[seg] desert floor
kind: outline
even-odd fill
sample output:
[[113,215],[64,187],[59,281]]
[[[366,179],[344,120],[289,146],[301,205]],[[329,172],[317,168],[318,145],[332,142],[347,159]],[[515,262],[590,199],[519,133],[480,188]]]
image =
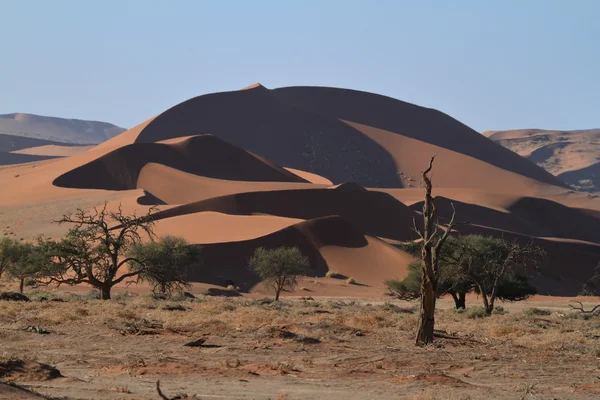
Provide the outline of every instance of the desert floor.
[[[288,297],[277,304],[257,298],[231,298],[200,296],[194,299],[157,300],[148,295],[119,294],[111,301],[96,300],[87,295],[59,292],[30,292],[32,301],[27,303],[0,301],[0,374],[5,382],[13,382],[39,395],[1,384],[0,398],[123,399],[158,399],[155,382],[160,379],[162,389],[167,397],[214,399],[398,399],[591,399],[600,397],[600,318],[571,310],[565,298],[539,298],[519,303],[501,304],[505,311],[486,318],[473,318],[473,310],[457,313],[448,299],[440,299],[436,325],[442,331],[433,346],[416,347],[413,343],[416,321],[415,304],[382,298],[374,299]],[[191,347],[185,344],[203,338],[201,346]],[[480,303],[473,297],[467,307],[476,308]],[[42,364],[56,367],[62,376],[54,377],[57,372]]]

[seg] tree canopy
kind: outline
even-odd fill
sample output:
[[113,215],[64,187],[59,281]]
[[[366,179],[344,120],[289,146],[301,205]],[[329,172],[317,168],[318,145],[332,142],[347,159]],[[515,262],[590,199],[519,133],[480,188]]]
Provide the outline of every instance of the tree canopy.
[[248,261],[249,268],[262,278],[264,286],[275,291],[275,301],[279,300],[279,297],[282,290],[292,290],[298,285],[298,277],[307,273],[309,265],[308,258],[303,255],[297,247],[281,247],[273,249],[266,249],[262,247],[256,249],[253,255]]

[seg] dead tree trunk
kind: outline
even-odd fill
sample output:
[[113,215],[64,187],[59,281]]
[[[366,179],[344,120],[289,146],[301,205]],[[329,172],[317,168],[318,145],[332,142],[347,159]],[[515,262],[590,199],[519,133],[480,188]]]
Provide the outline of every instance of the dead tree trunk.
[[422,177],[425,187],[425,199],[423,207],[423,229],[422,231],[417,227],[416,220],[413,220],[414,229],[418,233],[422,240],[421,256],[423,261],[422,266],[422,278],[420,298],[420,310],[416,340],[416,345],[424,345],[433,342],[434,326],[434,319],[436,300],[436,294],[439,275],[439,257],[440,251],[444,243],[454,226],[455,211],[453,206],[453,214],[445,232],[440,235],[437,217],[437,212],[435,200],[432,196],[432,184],[430,175],[435,157],[434,155],[430,161],[428,168],[422,172]]

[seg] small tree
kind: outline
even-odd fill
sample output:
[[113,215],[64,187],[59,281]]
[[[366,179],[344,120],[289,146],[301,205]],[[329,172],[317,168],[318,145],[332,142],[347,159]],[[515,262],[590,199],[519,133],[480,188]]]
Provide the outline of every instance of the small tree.
[[[46,283],[66,284],[73,285],[81,283],[86,283],[98,289],[103,300],[110,299],[112,287],[126,279],[136,277],[144,272],[144,263],[134,257],[126,256],[132,246],[141,243],[143,233],[153,240],[154,236],[153,228],[154,223],[151,217],[152,207],[144,217],[138,217],[134,214],[126,215],[119,204],[117,211],[108,211],[106,202],[102,208],[95,208],[90,212],[79,208],[75,213],[66,215],[57,222],[61,224],[66,223],[72,225],[65,237],[58,242],[46,242],[45,251],[52,256],[52,262],[47,271],[48,278]],[[140,268],[121,274],[123,265],[134,263],[140,264]]]
[[299,277],[307,273],[309,265],[308,258],[302,255],[299,249],[295,247],[281,247],[274,249],[266,249],[261,247],[256,249],[253,256],[248,260],[248,264],[251,270],[252,270],[263,279],[263,283],[266,287],[275,291],[275,301],[278,301],[282,290],[292,290],[297,286]]
[[523,246],[516,242],[509,242],[499,238],[486,237],[474,235],[468,235],[461,243],[461,264],[465,275],[473,281],[475,292],[481,295],[486,314],[491,315],[496,299],[503,299],[509,301],[517,301],[525,299],[537,292],[528,282],[526,274],[528,269],[537,268],[541,259],[545,253],[540,247],[530,244]]
[[27,279],[35,279],[40,277],[45,271],[49,261],[47,256],[43,250],[43,240],[39,239],[40,245],[29,243],[25,243],[15,242],[12,246],[10,253],[11,262],[8,264],[7,271],[11,277],[19,281],[19,292],[23,294],[24,288],[24,284]]
[[189,269],[199,264],[200,247],[189,245],[185,239],[172,236],[164,236],[155,241],[144,243],[140,243],[133,245],[129,253],[129,257],[142,262],[134,261],[130,263],[130,271],[140,271],[138,276],[140,280],[144,280],[153,284],[153,292],[159,292],[165,294],[170,294],[175,291],[180,291],[190,286],[187,278]]

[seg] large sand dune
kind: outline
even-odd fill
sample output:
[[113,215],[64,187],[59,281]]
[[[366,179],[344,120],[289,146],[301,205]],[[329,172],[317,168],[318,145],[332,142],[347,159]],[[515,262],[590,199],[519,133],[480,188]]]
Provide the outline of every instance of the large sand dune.
[[[110,209],[122,203],[125,210],[145,213],[155,203],[162,209],[156,216],[158,234],[176,234],[204,247],[205,265],[192,273],[194,281],[220,285],[232,282],[246,290],[253,290],[260,280],[246,267],[247,259],[256,247],[297,246],[311,260],[311,275],[321,277],[330,269],[355,278],[362,286],[329,280],[326,284],[310,284],[311,293],[345,295],[383,293],[383,280],[402,277],[413,258],[387,243],[416,239],[412,226],[414,216],[418,220],[424,190],[420,186],[420,172],[433,154],[437,154],[433,177],[442,222],[450,215],[450,201],[455,204],[459,219],[472,222],[460,228],[460,233],[478,233],[540,243],[550,254],[535,280],[546,294],[575,295],[600,259],[600,198],[572,191],[557,178],[443,113],[378,95],[342,89],[301,87],[269,90],[258,84],[244,90],[199,96],[182,103],[101,144],[63,158],[0,167],[0,225],[4,233],[27,239],[42,234],[58,238],[66,228],[51,222],[77,207],[90,208],[107,202]],[[63,151],[56,143],[27,142],[9,157],[50,157],[42,152]]]
[[60,176],[53,182],[55,186],[74,188],[117,190],[136,189],[140,172],[147,163],[157,163],[175,168],[182,171],[218,179],[253,181],[280,181],[303,182],[304,180],[288,171],[225,142],[211,135],[198,135],[173,144],[157,143],[136,143],[124,146]]

